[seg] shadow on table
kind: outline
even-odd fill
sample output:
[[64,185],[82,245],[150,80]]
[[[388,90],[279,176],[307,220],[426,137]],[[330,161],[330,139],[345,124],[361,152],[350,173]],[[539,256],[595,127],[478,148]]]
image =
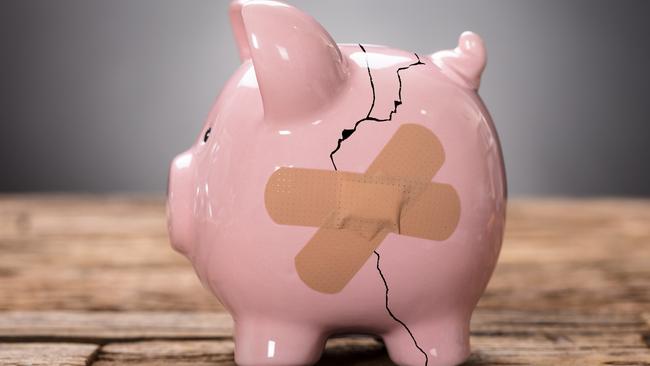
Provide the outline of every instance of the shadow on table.
[[381,341],[368,337],[348,338],[335,338],[328,340],[326,349],[321,359],[315,366],[337,366],[341,365],[358,366],[395,366],[388,356],[385,346]]
[[[351,366],[397,366],[389,358],[386,348],[381,340],[370,337],[365,337],[353,338],[347,337],[345,338],[335,338],[328,340],[325,352],[316,366],[338,366],[342,365]],[[460,366],[476,366],[490,364],[485,356],[480,354],[472,353],[469,359]]]

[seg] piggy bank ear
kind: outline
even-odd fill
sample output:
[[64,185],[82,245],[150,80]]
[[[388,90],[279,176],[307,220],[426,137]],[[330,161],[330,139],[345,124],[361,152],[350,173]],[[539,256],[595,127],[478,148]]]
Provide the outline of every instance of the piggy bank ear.
[[285,120],[305,115],[325,106],[335,99],[348,77],[347,65],[338,47],[329,34],[313,18],[286,4],[274,1],[234,1],[231,6],[231,18],[242,59],[251,58],[260,90],[266,119]]
[[483,41],[478,35],[472,32],[463,32],[460,37],[458,46],[453,50],[447,50],[434,53],[431,57],[434,63],[449,77],[456,82],[463,86],[475,90],[479,89],[481,76],[486,64],[486,52]]

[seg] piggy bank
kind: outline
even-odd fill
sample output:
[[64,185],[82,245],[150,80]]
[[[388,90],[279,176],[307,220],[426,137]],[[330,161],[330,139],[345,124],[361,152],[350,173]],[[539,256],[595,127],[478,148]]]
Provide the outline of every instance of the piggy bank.
[[234,318],[235,360],[238,365],[308,365],[317,362],[328,337],[343,334],[369,334],[381,337],[394,364],[410,366],[455,365],[469,356],[469,323],[472,313],[491,276],[499,254],[505,222],[506,186],[501,150],[493,122],[477,92],[487,55],[481,38],[470,31],[461,34],[457,48],[425,55],[369,44],[338,44],[314,19],[291,6],[276,1],[234,1],[230,7],[230,19],[242,62],[221,92],[194,145],[172,161],[169,183],[168,222],[172,246],[190,260],[202,284],[221,301]]

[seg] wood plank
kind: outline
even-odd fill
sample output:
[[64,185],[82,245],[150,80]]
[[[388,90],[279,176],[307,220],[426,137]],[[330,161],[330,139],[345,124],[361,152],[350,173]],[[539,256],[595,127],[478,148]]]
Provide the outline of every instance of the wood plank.
[[166,237],[165,213],[165,201],[163,197],[153,195],[149,196],[61,194],[38,194],[12,195],[0,194],[0,238],[4,239],[8,238],[81,237],[93,236],[124,237],[155,236]]
[[171,249],[166,241],[143,238],[125,240],[121,238],[93,238],[89,239],[65,239],[0,241],[0,251],[4,254],[0,258],[0,295],[0,310],[112,310],[117,311],[136,310],[218,310],[223,308],[219,302],[201,286],[189,262]]
[[[566,339],[553,340],[545,337],[487,338],[472,336],[473,353],[466,365],[520,364],[525,365],[645,365],[650,359],[650,352],[643,348],[627,346],[602,345],[598,347],[582,344],[586,340]],[[212,341],[146,341],[122,343],[114,343],[103,346],[92,365],[99,366],[122,365],[233,365],[233,343],[227,340],[216,340]],[[85,365],[97,349],[97,345],[50,343],[46,344],[32,343],[20,343],[16,344],[0,344],[0,365]],[[382,344],[370,338],[342,338],[329,340],[323,357],[318,365],[322,366],[337,365],[365,366],[374,365],[394,365],[389,359]]]
[[637,313],[650,307],[650,202],[646,200],[569,200],[561,201],[535,200],[510,203],[505,242],[497,269],[485,295],[481,300],[480,306],[493,309],[514,309],[558,311],[626,312]]
[[[650,358],[650,352],[645,348],[622,343],[613,339],[611,343],[593,346],[590,339],[570,338],[552,339],[540,335],[532,337],[472,337],[473,352],[466,365],[633,365],[646,365]],[[150,341],[109,344],[103,347],[94,366],[130,365],[224,365],[233,366],[233,342],[223,341]],[[358,366],[393,366],[382,343],[370,338],[342,338],[329,340],[324,354],[317,366],[343,365]]]
[[232,341],[146,341],[144,342],[116,343],[103,346],[93,366],[114,366],[118,365],[143,366],[191,365],[196,366],[235,366],[233,359],[234,346]]
[[538,333],[550,336],[565,334],[579,334],[590,335],[597,334],[640,333],[650,329],[639,315],[631,314],[615,314],[611,313],[591,314],[583,314],[575,312],[537,312],[478,309],[472,317],[471,326],[472,333],[478,335],[495,335],[508,334],[515,335],[534,334]]
[[[228,313],[172,312],[6,312],[0,313],[0,340],[41,340],[45,339],[58,340],[91,341],[103,343],[119,340],[158,339],[165,338],[194,339],[217,339],[230,338],[232,334],[233,320]],[[471,326],[472,334],[483,337],[498,336],[524,336],[541,335],[552,338],[574,335],[582,335],[586,336],[599,335],[636,334],[640,343],[642,333],[650,332],[650,326],[638,315],[616,314],[543,313],[512,311],[497,311],[480,309],[474,314]]]
[[499,263],[493,279],[479,304],[481,308],[497,309],[520,309],[528,311],[545,311],[614,312],[638,313],[650,307],[650,260],[639,253],[638,257],[628,259],[624,261],[606,260],[591,262],[570,261],[566,260],[548,261],[542,263],[510,262]]
[[0,294],[10,294],[0,297],[0,310],[151,310],[219,310],[223,307],[201,286],[188,261],[171,249],[167,238],[163,199],[151,198],[60,196],[10,196],[0,198],[0,247]]
[[84,366],[92,362],[99,347],[93,344],[47,343],[0,343],[0,365],[13,366]]
[[61,311],[59,312],[6,312],[0,313],[0,341],[34,341],[38,340],[63,341],[75,341],[105,343],[111,341],[124,340],[178,338],[179,339],[230,338],[232,334],[232,318],[226,313],[221,312],[209,313],[183,312],[83,312]]
[[650,357],[646,350],[627,350],[613,349],[611,350],[601,350],[597,353],[589,352],[567,352],[563,351],[557,352],[531,353],[524,352],[517,354],[502,354],[497,351],[492,353],[480,352],[473,353],[468,361],[462,366],[513,365],[532,365],[555,366],[596,365],[609,366],[614,365],[637,366],[646,366],[650,364]]

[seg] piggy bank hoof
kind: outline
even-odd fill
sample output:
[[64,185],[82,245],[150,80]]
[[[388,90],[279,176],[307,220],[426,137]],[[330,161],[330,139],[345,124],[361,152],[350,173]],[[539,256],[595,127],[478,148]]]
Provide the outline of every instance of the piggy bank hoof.
[[305,325],[287,324],[256,319],[235,322],[235,361],[238,366],[306,366],[315,364],[320,358],[326,342],[326,338],[319,330]]
[[399,366],[450,366],[462,364],[470,356],[469,333],[469,321],[450,318],[436,321],[427,321],[409,325],[409,333],[404,327],[397,327],[383,337],[391,360]]

